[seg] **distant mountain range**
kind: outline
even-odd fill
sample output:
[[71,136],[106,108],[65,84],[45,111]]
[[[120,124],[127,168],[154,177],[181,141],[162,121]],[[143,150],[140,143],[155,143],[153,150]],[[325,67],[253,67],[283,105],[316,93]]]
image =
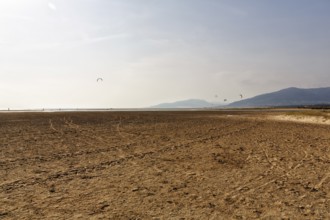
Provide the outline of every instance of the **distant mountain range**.
[[237,108],[265,107],[290,107],[321,105],[330,105],[330,87],[324,88],[316,88],[306,89],[291,87],[282,90],[270,93],[259,95],[252,98],[246,99],[231,103],[227,105],[221,105],[218,103],[211,103],[204,100],[198,99],[191,99],[169,103],[164,103],[153,106],[150,108],[211,108],[216,107],[220,108],[224,107]]
[[221,105],[218,103],[214,103],[208,102],[204,100],[198,99],[191,99],[169,103],[164,103],[150,107],[153,108],[212,108],[216,107],[223,108],[221,107],[240,108],[267,107],[279,107],[302,106],[325,105],[330,105],[330,87],[324,88],[303,89],[292,87],[280,90],[275,92],[259,95],[252,98],[246,99],[228,104],[229,105]]
[[247,99],[231,103],[228,107],[269,107],[290,106],[295,106],[318,105],[330,105],[330,87],[324,88],[318,88],[304,89],[292,87],[291,88],[287,88],[276,92],[259,95],[252,98]]
[[154,108],[208,108],[212,107],[219,106],[219,104],[211,103],[204,100],[196,99],[188,99],[190,100],[176,101],[178,102],[168,103],[164,103],[153,106],[151,107]]

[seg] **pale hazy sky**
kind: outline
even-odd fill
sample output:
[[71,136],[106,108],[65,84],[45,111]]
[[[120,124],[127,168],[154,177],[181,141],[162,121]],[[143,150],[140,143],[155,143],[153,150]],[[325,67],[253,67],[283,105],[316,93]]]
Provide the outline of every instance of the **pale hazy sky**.
[[[305,88],[330,86],[330,0],[324,0],[142,0],[0,0],[0,108],[9,108],[124,107],[145,107],[161,103],[193,98],[198,98],[220,103],[225,97],[230,101],[239,100],[241,93],[248,97],[292,86]],[[97,77],[102,77],[105,81],[97,83]]]

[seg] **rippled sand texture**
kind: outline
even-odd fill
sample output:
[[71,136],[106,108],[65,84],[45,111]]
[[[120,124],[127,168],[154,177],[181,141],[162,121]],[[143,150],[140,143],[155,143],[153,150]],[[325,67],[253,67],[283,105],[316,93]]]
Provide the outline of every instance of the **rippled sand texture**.
[[279,121],[269,119],[271,113],[262,111],[213,111],[188,112],[144,112],[52,113],[14,113],[0,114],[0,219],[261,219],[330,219],[330,125],[304,124],[287,121]]

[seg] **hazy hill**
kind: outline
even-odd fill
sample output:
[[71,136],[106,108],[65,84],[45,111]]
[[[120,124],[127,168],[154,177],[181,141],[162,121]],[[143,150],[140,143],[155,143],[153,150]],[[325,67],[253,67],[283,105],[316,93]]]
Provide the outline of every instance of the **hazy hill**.
[[311,105],[330,104],[330,87],[324,88],[301,89],[299,88],[292,87],[290,88],[284,89],[276,92],[259,95],[252,98],[247,99],[231,103],[227,107],[260,107],[281,106],[294,106]]
[[169,103],[165,103],[159,104],[155,106],[152,106],[152,108],[201,108],[214,107],[215,105],[214,103],[210,103],[204,100],[196,99],[188,99],[190,100],[176,101],[178,102]]

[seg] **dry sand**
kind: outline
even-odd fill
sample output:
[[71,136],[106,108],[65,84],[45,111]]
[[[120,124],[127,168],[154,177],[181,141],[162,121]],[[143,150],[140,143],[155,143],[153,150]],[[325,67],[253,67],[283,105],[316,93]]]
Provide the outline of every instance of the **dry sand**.
[[0,114],[0,219],[249,219],[330,219],[330,126],[317,124],[303,124],[286,121],[269,120],[270,113],[259,111],[205,112],[141,112],[57,113],[22,113]]
[[278,115],[274,116],[271,116],[269,117],[270,119],[286,121],[291,121],[295,122],[306,123],[319,124],[330,125],[330,119],[324,118],[326,117],[318,116],[306,116],[300,115],[302,116],[284,115]]

